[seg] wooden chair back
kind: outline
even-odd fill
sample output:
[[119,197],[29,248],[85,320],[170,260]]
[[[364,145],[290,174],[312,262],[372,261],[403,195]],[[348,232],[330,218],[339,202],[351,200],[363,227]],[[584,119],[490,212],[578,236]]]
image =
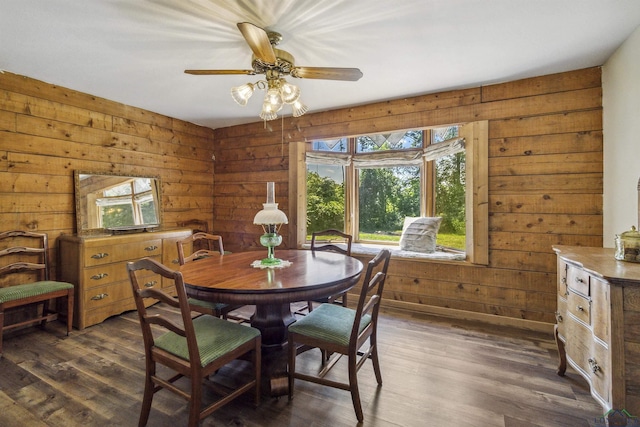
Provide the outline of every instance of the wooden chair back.
[[[192,319],[191,310],[182,275],[179,271],[173,271],[151,258],[144,258],[137,261],[126,263],[142,331],[145,355],[145,387],[139,425],[146,425],[149,417],[153,395],[163,387],[189,401],[189,427],[198,426],[201,420],[222,406],[250,390],[254,390],[256,406],[260,401],[261,347],[260,332],[256,329],[206,315]],[[203,406],[203,385],[210,384],[209,379],[222,367],[237,359],[249,360],[253,367],[253,376],[230,390],[227,383],[226,395]],[[143,286],[149,281],[149,273],[174,281],[177,298],[159,288]],[[171,317],[171,310],[148,312],[149,298],[179,309],[179,317]],[[156,368],[158,362],[177,374],[166,378],[168,372]],[[182,377],[190,378],[189,386],[173,384]],[[164,333],[159,333],[158,328],[164,329]]]
[[[359,298],[353,327],[349,345],[349,351],[359,348],[367,337],[376,333],[379,310],[387,274],[391,254],[388,249],[383,249],[368,263]],[[366,315],[371,315],[371,321],[368,327],[359,332],[359,326],[361,319]]]
[[24,231],[8,231],[0,233],[0,287],[30,282],[49,280],[48,247],[48,239],[47,234]]
[[[351,257],[352,236],[336,229],[328,229],[321,231],[313,232],[311,240],[311,251],[328,251],[340,253]],[[304,311],[305,309],[309,312],[313,311],[313,302],[324,303],[335,303],[347,307],[347,291],[343,293],[311,301],[307,301],[307,306],[297,310],[295,314],[305,315]],[[344,242],[345,248],[337,242]]]
[[[188,220],[180,221],[176,224],[180,227],[191,228],[193,233],[201,233],[199,232],[209,233],[209,225],[207,221],[198,219],[190,219]],[[206,242],[202,241],[196,241],[192,250],[207,249]]]
[[[178,254],[178,258],[180,265],[184,265],[186,263],[203,257],[223,255],[224,251],[223,241],[221,236],[202,232],[197,232],[184,239],[177,242]],[[198,246],[204,249],[197,249]],[[217,244],[217,250],[215,247]],[[188,253],[190,255],[184,255]]]
[[[341,253],[350,256],[351,254],[352,240],[352,236],[336,229],[326,229],[328,230],[314,232],[312,233],[311,244],[311,250],[316,251],[331,251]],[[346,249],[339,245],[330,238],[333,238],[346,244]],[[330,237],[329,243],[323,243],[321,239]]]

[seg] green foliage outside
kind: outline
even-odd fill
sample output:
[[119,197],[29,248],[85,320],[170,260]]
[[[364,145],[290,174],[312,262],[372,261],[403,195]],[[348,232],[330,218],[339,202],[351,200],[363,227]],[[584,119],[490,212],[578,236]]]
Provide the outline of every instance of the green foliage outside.
[[[399,167],[359,169],[359,214],[360,240],[391,241],[399,241],[402,228],[405,217],[420,216],[420,168],[416,166],[403,166]],[[440,157],[436,162],[436,216],[443,217],[437,241],[438,245],[465,250],[465,152]],[[344,230],[345,201],[344,196],[344,185],[329,178],[320,176],[317,172],[310,171],[307,175],[307,234],[329,228]],[[359,137],[357,141],[367,151],[390,148],[383,146],[379,148],[372,145],[363,137]],[[415,137],[416,144],[423,144],[416,132]]]

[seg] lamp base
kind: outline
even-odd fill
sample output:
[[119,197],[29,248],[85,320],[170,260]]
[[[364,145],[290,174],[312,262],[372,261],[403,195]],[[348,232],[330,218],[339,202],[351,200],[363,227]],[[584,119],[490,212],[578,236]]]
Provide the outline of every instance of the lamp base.
[[271,266],[280,265],[282,262],[282,260],[275,258],[274,253],[275,252],[274,248],[282,243],[282,237],[276,233],[264,233],[260,238],[260,243],[268,249],[268,257],[261,260],[261,264]]
[[261,265],[273,266],[280,265],[282,262],[282,260],[277,258],[265,258],[260,261]]

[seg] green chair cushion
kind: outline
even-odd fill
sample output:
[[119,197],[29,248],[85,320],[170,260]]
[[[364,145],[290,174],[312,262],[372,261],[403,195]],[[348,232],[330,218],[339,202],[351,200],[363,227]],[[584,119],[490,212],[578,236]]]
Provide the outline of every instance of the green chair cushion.
[[[201,362],[201,366],[205,366],[222,356],[259,336],[260,332],[255,328],[241,325],[208,315],[204,315],[196,318],[193,322],[199,349]],[[154,340],[155,346],[185,360],[189,360],[189,358],[186,338],[179,335],[173,332],[167,332]]]
[[69,289],[73,289],[74,285],[66,282],[50,281],[40,281],[31,283],[9,286],[0,289],[0,303],[4,303],[17,300],[45,294],[52,292]]
[[[348,346],[351,332],[355,318],[356,311],[352,309],[333,304],[322,304],[304,317],[289,326],[288,331],[344,346]],[[361,318],[359,329],[360,332],[371,323],[371,315],[366,315]]]
[[223,312],[221,311],[228,307],[228,305],[223,303],[218,303],[201,300],[193,298],[189,298],[188,301],[189,305],[197,306],[213,310],[215,312]]

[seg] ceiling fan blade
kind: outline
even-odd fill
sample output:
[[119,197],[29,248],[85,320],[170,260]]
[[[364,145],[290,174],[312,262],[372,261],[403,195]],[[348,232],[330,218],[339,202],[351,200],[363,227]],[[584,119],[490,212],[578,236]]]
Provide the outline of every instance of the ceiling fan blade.
[[190,69],[183,72],[194,75],[235,75],[239,74],[248,75],[254,75],[256,74],[254,70],[196,70]]
[[290,74],[294,77],[302,78],[319,79],[340,80],[351,81],[358,81],[364,74],[357,68],[344,68],[322,67],[295,67]]
[[255,56],[255,57],[268,64],[276,64],[276,56],[268,36],[267,32],[263,29],[247,22],[237,23],[238,27]]

